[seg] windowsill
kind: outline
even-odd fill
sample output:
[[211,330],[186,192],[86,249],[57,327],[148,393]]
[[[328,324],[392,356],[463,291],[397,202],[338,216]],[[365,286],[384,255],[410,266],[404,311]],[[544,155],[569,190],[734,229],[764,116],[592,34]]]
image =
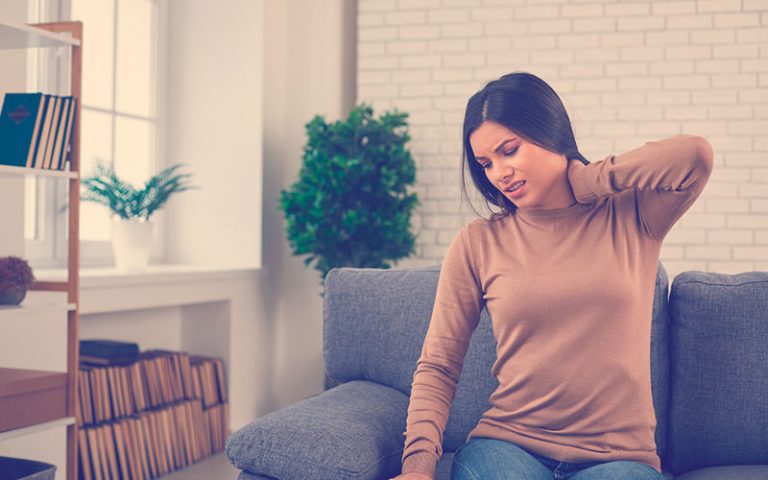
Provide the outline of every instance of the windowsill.
[[[145,271],[137,272],[121,272],[112,267],[89,267],[80,269],[80,284],[81,290],[90,290],[94,289],[165,284],[173,284],[201,282],[251,276],[255,275],[260,276],[266,273],[264,267],[252,266],[221,266],[178,264],[163,264],[161,265],[149,265]],[[34,273],[39,280],[66,281],[67,269],[36,269]]]

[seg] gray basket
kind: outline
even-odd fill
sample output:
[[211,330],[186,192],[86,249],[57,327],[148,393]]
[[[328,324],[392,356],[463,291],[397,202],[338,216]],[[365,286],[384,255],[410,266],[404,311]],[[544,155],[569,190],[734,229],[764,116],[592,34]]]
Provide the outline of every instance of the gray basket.
[[0,456],[0,479],[7,480],[54,480],[55,476],[56,466],[51,464],[32,460]]

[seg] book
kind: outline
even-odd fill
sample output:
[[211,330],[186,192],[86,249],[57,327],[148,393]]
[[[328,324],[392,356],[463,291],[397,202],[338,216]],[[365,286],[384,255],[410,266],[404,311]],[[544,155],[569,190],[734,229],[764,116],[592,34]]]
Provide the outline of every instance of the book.
[[38,108],[33,134],[31,139],[26,163],[26,167],[31,168],[34,163],[34,157],[36,152],[37,142],[40,136],[41,128],[42,130],[46,103],[46,97],[40,94],[40,102]]
[[61,151],[64,141],[64,131],[66,127],[66,120],[67,120],[72,98],[71,96],[62,98],[62,105],[56,130],[52,151],[51,158],[47,168],[57,170],[59,169],[59,159],[61,156]]
[[133,357],[138,357],[139,351],[138,344],[131,342],[125,342],[112,340],[98,339],[79,340],[80,357],[96,357],[106,359]]
[[86,355],[80,355],[79,359],[80,363],[92,365],[122,365],[129,364],[136,361],[136,356],[115,357],[107,358],[98,356]]
[[77,99],[74,97],[68,97],[70,98],[68,114],[66,120],[63,143],[59,156],[57,159],[57,170],[64,170],[71,141],[71,137],[74,119],[77,106]]
[[42,119],[42,113],[43,93],[5,93],[2,110],[0,114],[0,163],[13,166],[26,167],[32,161],[34,140]]
[[31,166],[33,168],[42,168],[44,163],[46,148],[50,130],[53,119],[53,115],[56,104],[56,96],[46,94],[45,106],[45,110],[40,131],[36,140],[35,153],[34,159]]
[[55,141],[56,132],[60,122],[60,116],[63,100],[61,97],[55,96],[55,100],[53,114],[50,120],[48,135],[45,149],[43,153],[43,160],[40,168],[49,169],[53,153],[53,149]]
[[39,111],[40,121],[35,130],[26,166],[29,168],[35,168],[39,146],[45,126],[46,119],[48,115],[48,108],[51,101],[51,95],[43,94],[41,100],[41,106]]

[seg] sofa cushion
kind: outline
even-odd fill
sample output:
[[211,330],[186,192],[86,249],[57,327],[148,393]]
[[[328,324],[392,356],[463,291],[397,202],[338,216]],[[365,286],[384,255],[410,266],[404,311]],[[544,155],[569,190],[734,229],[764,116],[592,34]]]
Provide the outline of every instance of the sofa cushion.
[[249,473],[286,480],[359,480],[389,478],[400,472],[404,439],[403,434],[409,398],[399,391],[367,381],[352,381],[262,417],[231,435],[226,444],[226,455],[235,466]]
[[675,480],[763,480],[768,479],[768,465],[740,465],[738,466],[728,466],[714,467],[696,470],[675,478]]
[[669,305],[671,337],[670,348],[670,403],[668,423],[668,466],[677,475],[705,467],[728,465],[768,464],[768,381],[766,375],[768,358],[768,272],[746,272],[733,275],[693,271],[681,273],[672,282]]
[[331,269],[326,276],[323,303],[323,336],[324,356],[327,374],[333,381],[367,380],[394,388],[409,395],[413,372],[422,347],[431,316],[440,267],[384,269],[343,267]]
[[444,452],[439,460],[436,468],[434,480],[450,480],[451,476],[452,465],[455,454],[454,452]]
[[[444,452],[438,463],[435,473],[434,480],[450,480],[451,476],[451,470],[454,454],[454,453]],[[273,477],[257,474],[253,474],[247,471],[241,471],[238,477],[238,480],[280,480]],[[392,478],[387,476],[383,476],[382,479]],[[311,480],[309,477],[307,480]]]
[[257,474],[253,474],[247,471],[243,470],[238,474],[238,480],[280,480],[273,477]]
[[669,389],[668,382],[669,360],[668,344],[669,340],[668,298],[669,292],[669,286],[668,275],[663,265],[659,260],[657,270],[652,311],[650,364],[651,376],[652,397],[657,424],[655,434],[657,453],[662,460],[662,474],[665,466],[663,459],[665,455],[667,442],[666,435],[666,421],[668,409]]

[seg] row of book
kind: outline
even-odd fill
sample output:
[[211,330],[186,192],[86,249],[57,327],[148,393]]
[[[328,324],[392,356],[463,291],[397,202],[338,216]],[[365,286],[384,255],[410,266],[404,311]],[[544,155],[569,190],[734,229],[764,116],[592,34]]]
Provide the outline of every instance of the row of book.
[[72,96],[57,96],[38,92],[36,93],[6,93],[0,113],[0,164],[32,168],[59,170],[64,170],[77,108],[77,99]]
[[78,478],[85,480],[146,480],[156,478],[185,467],[224,449],[229,415],[228,404],[221,404],[205,410],[199,400],[188,400],[156,410],[147,411],[111,422],[83,428],[78,431]]
[[88,356],[81,356],[81,360],[78,378],[78,422],[82,425],[97,424],[185,400],[199,399],[205,409],[227,402],[227,391],[223,361],[221,358],[198,356],[186,353],[160,350],[151,350],[137,354],[136,359],[121,365],[96,365],[89,363]]
[[86,480],[152,479],[185,467],[222,450],[228,434],[229,412],[224,366],[221,358],[191,355],[186,352],[151,350],[140,352],[138,343],[94,339],[79,341],[78,402],[76,406],[76,419],[79,426],[78,437],[79,478]]

